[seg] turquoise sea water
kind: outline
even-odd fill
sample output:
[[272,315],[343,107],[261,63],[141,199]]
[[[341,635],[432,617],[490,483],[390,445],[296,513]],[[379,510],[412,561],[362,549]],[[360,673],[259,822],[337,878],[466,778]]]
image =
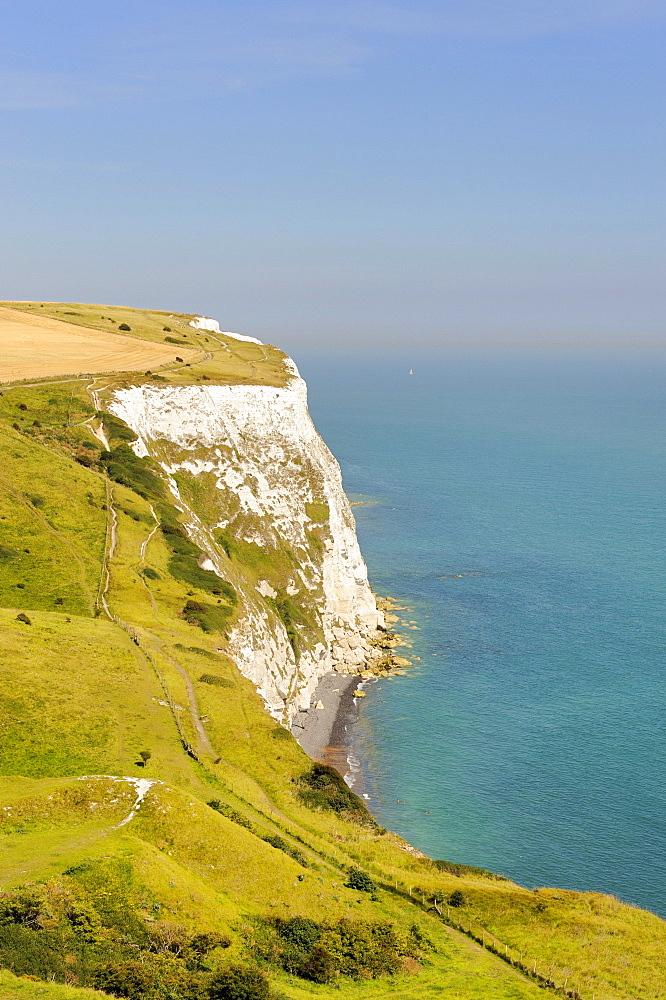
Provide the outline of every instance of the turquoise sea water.
[[404,353],[348,358],[296,355],[310,388],[310,408],[318,428],[341,463],[347,493],[376,501],[355,509],[360,540],[375,590],[393,595],[413,609],[403,617],[417,622],[411,654],[422,657],[403,676],[373,684],[363,704],[353,740],[367,763],[373,807],[380,820],[432,856],[487,867],[531,886],[547,884],[609,892],[666,916],[664,597],[666,580],[664,498],[666,479],[666,357],[657,353],[557,354],[549,352],[444,354]]

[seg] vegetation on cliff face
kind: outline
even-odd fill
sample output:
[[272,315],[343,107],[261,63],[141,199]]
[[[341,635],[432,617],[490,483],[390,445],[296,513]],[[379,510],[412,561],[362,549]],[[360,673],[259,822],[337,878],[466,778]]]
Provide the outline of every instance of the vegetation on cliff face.
[[[252,684],[240,675],[227,652],[224,626],[206,631],[188,619],[187,603],[210,607],[227,622],[243,612],[242,587],[273,578],[277,602],[289,598],[294,632],[308,609],[301,599],[277,591],[283,567],[300,556],[285,549],[267,553],[228,532],[218,540],[227,580],[200,566],[200,549],[188,538],[157,467],[128,456],[122,422],[102,421],[109,449],[100,441],[97,408],[84,379],[72,383],[0,388],[0,998],[80,1000],[109,995],[178,1000],[199,997],[259,996],[352,998],[458,996],[464,1000],[537,998],[549,981],[554,995],[640,1000],[666,995],[666,925],[654,916],[601,894],[527,889],[480,869],[422,857],[396,836],[381,829],[333,770],[310,762],[288,732],[269,718]],[[101,307],[97,311],[158,337],[166,315]],[[322,506],[308,513],[315,527],[327,517]],[[241,362],[257,347],[239,344]],[[195,489],[187,502],[196,511]]]

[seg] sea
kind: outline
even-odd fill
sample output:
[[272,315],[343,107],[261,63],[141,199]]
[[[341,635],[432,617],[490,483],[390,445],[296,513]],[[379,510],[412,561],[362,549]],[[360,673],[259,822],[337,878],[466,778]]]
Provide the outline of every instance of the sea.
[[371,807],[380,822],[432,857],[487,868],[529,887],[545,885],[610,893],[666,917],[665,505],[666,467],[666,351],[432,351],[407,348],[372,353],[295,351],[296,360],[309,386],[309,406],[316,425],[340,463],[373,589],[398,601],[399,632],[410,644],[397,652],[413,661],[403,674],[370,684],[351,732],[350,755],[362,764]]

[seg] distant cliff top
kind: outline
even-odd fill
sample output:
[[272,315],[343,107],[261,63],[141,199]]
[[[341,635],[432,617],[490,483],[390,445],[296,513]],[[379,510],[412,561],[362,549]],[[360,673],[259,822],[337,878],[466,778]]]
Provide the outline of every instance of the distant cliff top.
[[293,374],[285,354],[276,348],[242,336],[219,331],[218,323],[193,314],[180,314],[115,306],[66,303],[0,301],[0,333],[5,350],[0,369],[0,383],[78,374],[123,374],[141,372],[142,376],[177,385],[212,381],[218,384],[252,384],[283,387]]

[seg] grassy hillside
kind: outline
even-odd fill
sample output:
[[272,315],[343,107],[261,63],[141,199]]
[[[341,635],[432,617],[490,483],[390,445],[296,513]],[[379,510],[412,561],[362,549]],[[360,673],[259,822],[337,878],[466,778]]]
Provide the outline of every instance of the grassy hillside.
[[[259,553],[228,538],[227,580],[200,569],[154,466],[133,462],[127,428],[97,416],[89,379],[65,384],[4,387],[0,396],[0,845],[0,997],[76,1000],[107,994],[153,999],[232,996],[224,980],[240,963],[245,979],[284,997],[423,998],[433,996],[526,1000],[548,992],[599,1000],[649,1000],[666,995],[666,925],[655,916],[599,894],[525,889],[492,874],[421,857],[398,837],[379,828],[338,777],[314,767],[288,732],[270,719],[252,685],[240,675],[225,650],[225,629],[242,610],[238,588],[256,582]],[[283,378],[279,352],[268,348],[262,361],[254,345],[212,346],[211,358],[169,377],[196,380],[226,363],[225,379]],[[26,309],[79,311],[86,324],[127,321],[136,335],[158,337],[188,317],[113,308],[24,304]],[[209,502],[206,489],[187,498],[194,508]],[[192,602],[208,611],[186,610]]]

